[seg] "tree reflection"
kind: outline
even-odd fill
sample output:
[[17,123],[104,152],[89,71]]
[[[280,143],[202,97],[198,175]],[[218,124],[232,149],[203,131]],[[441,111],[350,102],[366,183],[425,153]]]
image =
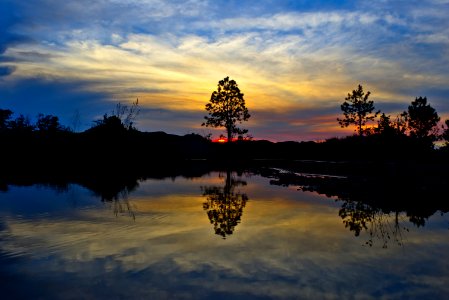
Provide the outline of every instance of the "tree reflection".
[[126,214],[135,220],[135,214],[132,206],[128,198],[129,191],[125,189],[125,190],[121,191],[118,195],[111,200],[109,200],[109,203],[111,203],[113,211],[116,217],[117,216],[122,215],[126,215]]
[[393,243],[403,246],[403,233],[410,230],[402,224],[409,222],[417,227],[425,226],[427,219],[438,211],[443,212],[449,212],[449,206],[446,200],[449,192],[447,183],[448,175],[437,173],[424,173],[418,168],[418,172],[410,172],[406,170],[396,170],[392,172],[379,167],[376,171],[370,170],[349,176],[326,175],[308,174],[276,169],[265,169],[260,172],[262,176],[272,178],[270,184],[285,186],[297,186],[299,190],[312,192],[332,197],[336,197],[336,201],[340,203],[339,215],[342,219],[344,226],[353,232],[355,236],[360,236],[364,232],[370,236],[365,244],[372,246],[377,242],[381,243],[382,247],[386,248],[389,243]]
[[383,248],[387,248],[388,242],[393,242],[402,247],[403,244],[402,231],[410,231],[405,226],[401,226],[403,214],[396,212],[393,213],[394,217],[392,217],[392,213],[386,213],[362,202],[349,200],[342,200],[344,201],[339,211],[339,215],[343,220],[345,227],[354,232],[354,236],[359,236],[362,231],[366,231],[369,235],[369,239],[365,244],[373,247],[375,241],[377,240],[381,242]]
[[235,188],[239,186],[244,186],[248,183],[232,176],[231,172],[228,170],[226,173],[225,183],[224,187],[218,186],[212,186],[202,187],[203,195],[207,197],[207,201],[203,203],[203,209],[206,211],[211,224],[213,224],[214,228],[216,234],[221,236],[225,239],[226,237],[234,232],[236,226],[240,223],[244,208],[249,197],[246,194],[239,191],[235,192]]
[[123,215],[127,215],[135,220],[135,214],[132,206],[128,198],[128,195],[139,187],[139,182],[140,178],[136,176],[128,176],[124,175],[120,176],[93,176],[79,181],[79,184],[89,189],[96,195],[101,198],[101,201],[110,206],[116,216]]

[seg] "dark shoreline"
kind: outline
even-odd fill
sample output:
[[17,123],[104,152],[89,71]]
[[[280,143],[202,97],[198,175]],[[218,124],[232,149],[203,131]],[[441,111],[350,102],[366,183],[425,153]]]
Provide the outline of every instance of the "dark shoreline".
[[77,184],[87,188],[106,201],[112,201],[123,191],[130,193],[139,186],[139,182],[148,179],[160,179],[181,177],[196,178],[215,171],[222,172],[249,173],[271,179],[269,184],[284,186],[294,186],[303,191],[313,192],[331,197],[335,197],[339,200],[354,203],[361,203],[384,212],[396,212],[403,211],[422,222],[437,211],[449,212],[449,202],[446,197],[449,193],[449,166],[445,164],[408,162],[350,162],[295,160],[254,160],[236,161],[191,159],[189,160],[152,163],[148,169],[146,164],[140,164],[138,168],[124,168],[118,167],[102,169],[68,169],[63,165],[45,169],[35,168],[14,170],[2,169],[0,176],[0,190],[7,191],[10,186],[46,185],[61,191],[67,191],[69,184]]
[[199,177],[214,171],[243,173],[247,172],[269,178],[271,184],[286,186],[292,185],[303,191],[311,191],[351,203],[362,203],[384,211],[405,211],[421,220],[438,211],[449,211],[447,196],[449,192],[449,147],[436,150],[416,139],[406,136],[355,136],[338,139],[331,139],[321,143],[313,142],[278,142],[242,140],[230,143],[215,143],[197,134],[180,136],[157,132],[143,132],[121,128],[96,127],[82,133],[64,132],[0,132],[0,155],[1,161],[0,190],[6,191],[10,185],[22,186],[39,184],[52,186],[62,191],[66,190],[69,184],[75,183],[90,189],[103,200],[110,201],[117,198],[121,191],[131,192],[137,188],[141,180],[175,178],[179,176],[190,178]]

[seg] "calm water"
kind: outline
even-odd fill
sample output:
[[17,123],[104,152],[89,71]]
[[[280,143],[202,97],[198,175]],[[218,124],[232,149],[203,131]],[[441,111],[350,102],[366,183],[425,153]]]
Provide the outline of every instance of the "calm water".
[[348,216],[360,215],[360,211],[342,213],[343,201],[290,187],[271,185],[269,179],[257,175],[229,173],[209,173],[201,178],[172,178],[140,181],[138,187],[128,193],[123,192],[111,201],[103,201],[91,191],[73,183],[63,190],[42,186],[10,186],[8,191],[0,193],[0,299],[123,299],[134,298],[157,299],[247,299],[251,298],[272,299],[394,298],[401,299],[444,299],[449,293],[449,216],[438,212],[426,220],[425,226],[416,227],[404,213],[386,214],[378,211],[369,213],[358,231],[351,227]]

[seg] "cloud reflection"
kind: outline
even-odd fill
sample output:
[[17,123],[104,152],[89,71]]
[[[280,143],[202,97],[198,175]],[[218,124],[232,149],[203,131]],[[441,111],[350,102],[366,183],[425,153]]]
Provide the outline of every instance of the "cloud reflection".
[[[203,210],[204,199],[199,186],[210,186],[223,181],[214,174],[199,180],[180,179],[160,181],[150,180],[141,183],[140,190],[128,197],[136,212],[136,219],[115,217],[110,210],[96,206],[79,209],[69,214],[41,214],[26,219],[8,215],[2,217],[3,223],[1,251],[33,262],[33,267],[21,267],[21,275],[23,279],[45,276],[53,282],[62,276],[76,282],[76,286],[88,287],[90,295],[114,294],[125,298],[164,295],[165,297],[187,295],[198,297],[212,296],[215,292],[223,296],[291,298],[348,298],[353,297],[374,298],[384,293],[397,297],[433,294],[416,283],[421,280],[445,283],[437,285],[440,292],[447,289],[449,281],[437,274],[444,274],[448,264],[428,259],[444,256],[448,248],[445,232],[429,231],[424,233],[412,232],[407,236],[407,249],[395,247],[389,249],[367,248],[345,228],[338,214],[338,203],[315,194],[269,185],[267,179],[256,176],[246,178],[248,185],[239,187],[250,199],[245,208],[245,215],[235,232],[225,240],[217,239],[211,230],[209,221]],[[107,291],[96,289],[95,278],[100,278]],[[432,272],[421,272],[422,268],[432,268]],[[426,262],[426,266],[418,262]]]

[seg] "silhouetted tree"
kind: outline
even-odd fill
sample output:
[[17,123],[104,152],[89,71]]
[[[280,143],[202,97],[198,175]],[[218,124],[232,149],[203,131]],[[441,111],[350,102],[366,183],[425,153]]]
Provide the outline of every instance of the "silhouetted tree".
[[3,130],[7,129],[9,124],[8,125],[8,120],[9,120],[13,112],[11,110],[7,109],[0,109],[0,131]]
[[438,128],[437,126],[440,119],[435,109],[428,104],[427,103],[427,97],[419,97],[412,101],[406,114],[407,120],[407,127],[410,132],[410,136],[418,139],[426,143],[430,144],[438,139]]
[[203,188],[205,197],[207,195],[207,200],[203,205],[203,209],[206,210],[210,221],[214,226],[215,233],[225,238],[227,235],[231,235],[240,221],[244,208],[248,199],[246,194],[234,191],[236,186],[242,185],[246,185],[245,181],[238,180],[232,177],[231,173],[228,169],[226,176],[224,187],[212,186]]
[[385,115],[383,112],[378,121],[378,125],[376,129],[375,127],[375,132],[382,135],[389,136],[396,134],[396,130],[395,130],[393,122],[391,122],[390,116]]
[[29,117],[24,115],[20,114],[17,118],[11,121],[9,121],[9,128],[14,131],[24,133],[29,133],[33,131],[34,131],[35,127],[31,122]]
[[122,122],[119,117],[115,116],[116,115],[108,116],[106,113],[103,117],[103,119],[94,121],[94,125],[93,129],[99,130],[103,130],[109,132],[116,132],[125,131],[127,130]]
[[392,123],[393,126],[397,134],[405,135],[405,134],[407,130],[407,113],[405,112],[402,113],[396,116],[395,120]]
[[37,118],[36,127],[40,132],[54,133],[54,132],[67,130],[66,129],[66,128],[62,126],[59,122],[59,118],[56,116],[39,114]]
[[231,142],[234,135],[243,135],[249,132],[245,129],[241,129],[236,126],[237,122],[242,123],[242,121],[246,121],[251,117],[245,105],[244,95],[240,90],[235,80],[229,80],[229,77],[227,77],[219,81],[217,91],[214,91],[211,96],[210,103],[206,104],[206,109],[209,115],[204,117],[206,122],[202,123],[202,126],[220,127],[226,127],[228,142]]
[[345,102],[341,106],[341,110],[343,111],[344,119],[337,119],[342,128],[352,125],[356,125],[356,131],[360,137],[361,136],[368,131],[365,127],[368,122],[374,120],[380,112],[380,111],[373,113],[374,107],[373,101],[369,101],[368,98],[371,94],[369,91],[365,94],[361,85],[358,85],[357,90],[353,90],[351,95],[348,92],[348,96],[345,98]]
[[133,125],[136,118],[140,111],[138,98],[136,101],[132,103],[131,107],[129,107],[120,103],[117,104],[115,110],[113,110],[112,115],[118,118],[126,129],[134,129]]
[[387,137],[396,137],[400,135],[404,137],[407,130],[407,121],[406,119],[407,115],[405,112],[396,116],[396,118],[392,120],[391,116],[387,115],[384,113],[381,114],[378,121],[377,120],[378,125],[374,130],[375,133]]
[[117,104],[115,109],[112,111],[112,115],[104,114],[103,119],[94,121],[94,126],[90,129],[101,130],[105,130],[109,132],[125,131],[130,130],[135,130],[137,129],[133,126],[135,118],[136,118],[140,110],[138,104],[138,99],[132,104],[131,109],[127,106],[120,103]]

